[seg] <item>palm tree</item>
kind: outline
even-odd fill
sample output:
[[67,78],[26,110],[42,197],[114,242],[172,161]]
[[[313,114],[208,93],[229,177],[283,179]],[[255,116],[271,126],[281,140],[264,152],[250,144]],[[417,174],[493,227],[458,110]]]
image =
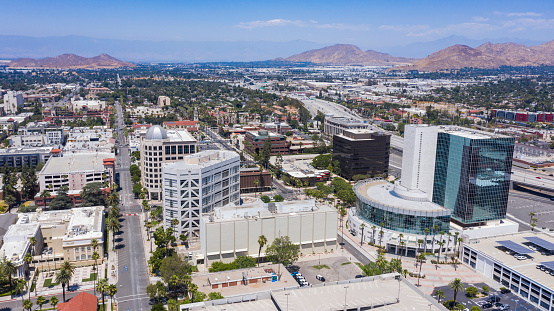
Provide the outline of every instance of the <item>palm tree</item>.
[[31,311],[33,304],[34,303],[30,300],[26,300],[24,301],[23,302],[23,308],[24,310],[28,310]]
[[424,242],[423,239],[418,239],[417,244],[418,242],[418,252],[421,252],[419,251],[421,248],[421,246],[423,243]]
[[420,253],[416,260],[419,260],[420,264],[420,267],[418,275],[418,284],[416,285],[420,286],[420,282],[422,267],[423,263],[425,260],[425,255],[424,253]]
[[175,300],[177,300],[177,286],[179,285],[180,281],[179,277],[176,275],[172,275],[168,283],[169,287],[169,289],[173,288],[173,289]]
[[107,290],[107,294],[110,296],[111,302],[110,302],[113,309],[113,299],[115,295],[116,295],[118,290],[116,285],[114,284],[109,284]]
[[16,283],[15,289],[15,293],[21,295],[22,303],[25,296],[23,295],[25,290],[28,286],[26,281],[23,279],[18,279]]
[[405,251],[406,246],[406,242],[405,241],[401,241],[400,244],[401,248],[400,257],[400,262],[401,262],[403,254]]
[[381,229],[379,232],[379,246],[382,247],[382,240],[384,233],[385,232]]
[[259,251],[257,261],[258,267],[259,267],[261,252],[262,249],[267,243],[268,242],[266,237],[263,235],[262,235],[258,237]]
[[376,239],[375,234],[376,236],[376,228],[378,228],[374,225],[371,226],[372,231],[372,235],[373,243],[374,244],[376,243]]
[[108,290],[108,286],[109,287],[107,279],[103,278],[105,279],[100,279],[96,285],[96,290],[101,293],[102,300],[103,310],[105,310],[105,303],[104,298],[105,294]]
[[459,232],[455,232],[454,245],[454,251],[455,251],[457,247],[458,239],[460,233]]
[[59,301],[57,297],[53,296],[55,297],[50,298],[49,300],[49,304],[52,305],[54,309],[56,309],[56,305],[57,305]]
[[459,257],[460,251],[461,246],[463,241],[463,237],[462,239],[461,237],[457,239],[458,243],[458,248],[457,257]]
[[444,242],[443,241],[439,241],[438,243],[440,248],[439,249],[438,259],[437,262],[440,261],[440,257],[443,245],[444,245]]
[[66,301],[65,296],[65,284],[69,284],[70,280],[71,280],[71,276],[68,270],[64,269],[60,269],[58,273],[56,275],[55,282],[62,285],[63,301],[64,302]]
[[441,298],[445,298],[445,295],[443,291],[439,289],[440,290],[435,290],[434,294],[438,297],[438,303],[440,303],[441,299]]
[[30,265],[32,261],[32,256],[30,255],[32,254],[26,253],[23,259],[23,260],[27,265],[30,271]]
[[445,254],[445,261],[447,261],[448,252],[449,248],[449,245],[451,238],[452,235],[450,231],[447,231],[447,236],[448,236],[446,249]]
[[12,276],[17,272],[17,268],[11,261],[4,258],[0,264],[0,270],[1,274],[5,276],[7,275],[10,289],[10,295],[13,296],[13,290],[12,285],[13,287]]
[[37,242],[37,241],[35,237],[31,237],[30,239],[31,251],[31,255],[34,256],[35,254],[35,246]]
[[360,246],[364,245],[363,244],[364,232],[365,227],[366,227],[365,223],[362,223],[361,226],[361,240],[360,244],[361,242]]
[[[175,235],[176,233],[175,227],[179,224],[179,220],[177,219],[172,219],[171,224]],[[176,236],[175,237],[176,239]]]
[[425,235],[424,242],[424,252],[426,255],[427,251],[426,253],[427,243],[427,236],[430,232],[430,229],[429,228],[425,228],[424,231]]
[[432,229],[433,229],[433,237],[431,246],[432,248],[432,252],[434,255],[434,250],[436,234],[438,229],[439,229],[439,226],[438,225],[434,225]]
[[110,217],[108,220],[107,226],[108,230],[112,232],[112,250],[115,250],[115,233],[119,231],[120,229],[120,224],[118,219],[113,217]]
[[95,272],[93,280],[94,282],[94,295],[96,295],[96,280],[98,275],[97,268],[97,260],[99,259],[99,255],[98,252],[94,251],[92,255],[92,258],[95,262],[94,270]]
[[439,231],[440,237],[439,241],[441,241],[442,243],[443,239],[444,231],[440,230],[442,231]]
[[259,179],[255,179],[253,182],[256,188],[255,191],[255,196],[257,199],[257,191],[259,187],[260,182]]
[[449,288],[454,291],[453,305],[456,306],[456,302],[457,294],[459,291],[464,291],[465,289],[464,285],[461,280],[462,279],[456,278],[453,281],[448,284]]
[[[401,243],[403,243],[402,239],[404,236],[403,234],[399,234],[399,246],[404,245]],[[400,251],[398,258],[401,256],[402,251]]]
[[38,296],[36,300],[36,304],[39,306],[40,310],[42,310],[42,306],[46,303],[46,301],[45,297],[42,296]]
[[111,191],[107,198],[107,200],[109,205],[113,207],[119,205],[120,199],[119,195],[117,192]]
[[529,214],[530,218],[530,223],[531,223],[533,218],[535,215],[535,213],[534,212],[530,212]]
[[43,199],[43,207],[46,208],[46,199],[50,197],[51,195],[50,191],[49,191],[45,189],[45,190],[42,191],[39,197],[42,199]]

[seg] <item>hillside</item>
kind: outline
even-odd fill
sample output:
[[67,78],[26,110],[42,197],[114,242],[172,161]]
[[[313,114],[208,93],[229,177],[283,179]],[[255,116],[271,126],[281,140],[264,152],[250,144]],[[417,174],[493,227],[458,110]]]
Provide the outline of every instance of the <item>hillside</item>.
[[413,59],[392,56],[389,54],[377,52],[372,50],[364,51],[357,47],[357,46],[345,44],[338,44],[318,49],[312,50],[288,57],[284,59],[285,61],[298,62],[309,62],[318,64],[335,65],[390,65],[409,64],[413,62]]
[[499,43],[495,44],[488,42],[476,48],[472,48],[465,45],[455,45],[438,51],[421,60],[415,61],[412,65],[394,68],[394,70],[408,70],[431,71],[454,69],[458,69],[466,67],[483,68],[488,69],[503,66],[529,66],[554,65],[554,40],[543,44],[529,47],[521,44],[511,43]]
[[119,60],[106,54],[102,54],[94,57],[88,58],[72,54],[64,54],[54,57],[49,57],[41,59],[23,58],[13,60],[9,63],[9,67],[20,68],[34,68],[57,69],[91,69],[110,68],[129,67],[133,67],[136,65]]

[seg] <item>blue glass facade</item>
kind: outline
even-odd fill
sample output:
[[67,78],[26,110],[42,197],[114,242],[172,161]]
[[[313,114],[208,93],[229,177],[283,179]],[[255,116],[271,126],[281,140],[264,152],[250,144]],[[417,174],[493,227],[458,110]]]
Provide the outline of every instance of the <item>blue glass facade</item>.
[[433,195],[433,202],[452,210],[452,218],[463,224],[472,224],[505,218],[506,214],[514,144],[514,137],[475,138],[470,135],[458,135],[447,132],[438,132]]

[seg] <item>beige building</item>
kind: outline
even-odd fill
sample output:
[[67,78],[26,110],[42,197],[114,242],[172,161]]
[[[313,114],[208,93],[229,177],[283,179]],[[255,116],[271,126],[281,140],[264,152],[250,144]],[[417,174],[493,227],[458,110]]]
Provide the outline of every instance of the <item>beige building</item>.
[[170,98],[166,96],[160,96],[159,95],[157,104],[159,107],[170,106]]
[[167,130],[158,125],[154,125],[145,132],[140,133],[140,151],[141,177],[142,185],[148,190],[148,200],[161,201],[162,197],[162,168],[163,164],[176,162],[183,159],[186,155],[196,153],[196,141],[189,133],[186,129],[171,130]]
[[[217,209],[212,213],[204,214],[200,221],[200,228],[201,250],[207,266],[215,261],[231,262],[238,256],[246,255],[257,258],[259,249],[258,239],[262,234],[266,237],[269,245],[279,236],[288,236],[293,243],[300,245],[300,253],[305,254],[328,252],[335,249],[336,245],[338,225],[336,210],[327,205],[316,205],[316,200],[309,200],[291,201],[265,204],[259,200],[252,203],[239,206],[231,205]],[[265,257],[265,246],[261,253],[261,257]]]

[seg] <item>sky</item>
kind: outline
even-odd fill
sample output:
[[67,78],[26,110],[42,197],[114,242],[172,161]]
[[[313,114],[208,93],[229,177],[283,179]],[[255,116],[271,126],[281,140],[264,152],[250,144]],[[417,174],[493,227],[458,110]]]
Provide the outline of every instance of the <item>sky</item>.
[[386,0],[376,1],[324,0],[236,1],[184,0],[148,1],[134,0],[88,1],[28,0],[12,1],[3,0],[1,5],[3,13],[0,17],[0,35],[22,35],[39,37],[75,35],[101,38],[166,41],[280,41],[303,40],[326,44],[347,43],[367,48],[404,45],[414,42],[430,41],[453,35],[465,36],[472,39],[499,38],[516,38],[546,42],[554,39],[554,0],[501,1],[475,0],[457,1],[446,0],[434,1],[402,1]]

